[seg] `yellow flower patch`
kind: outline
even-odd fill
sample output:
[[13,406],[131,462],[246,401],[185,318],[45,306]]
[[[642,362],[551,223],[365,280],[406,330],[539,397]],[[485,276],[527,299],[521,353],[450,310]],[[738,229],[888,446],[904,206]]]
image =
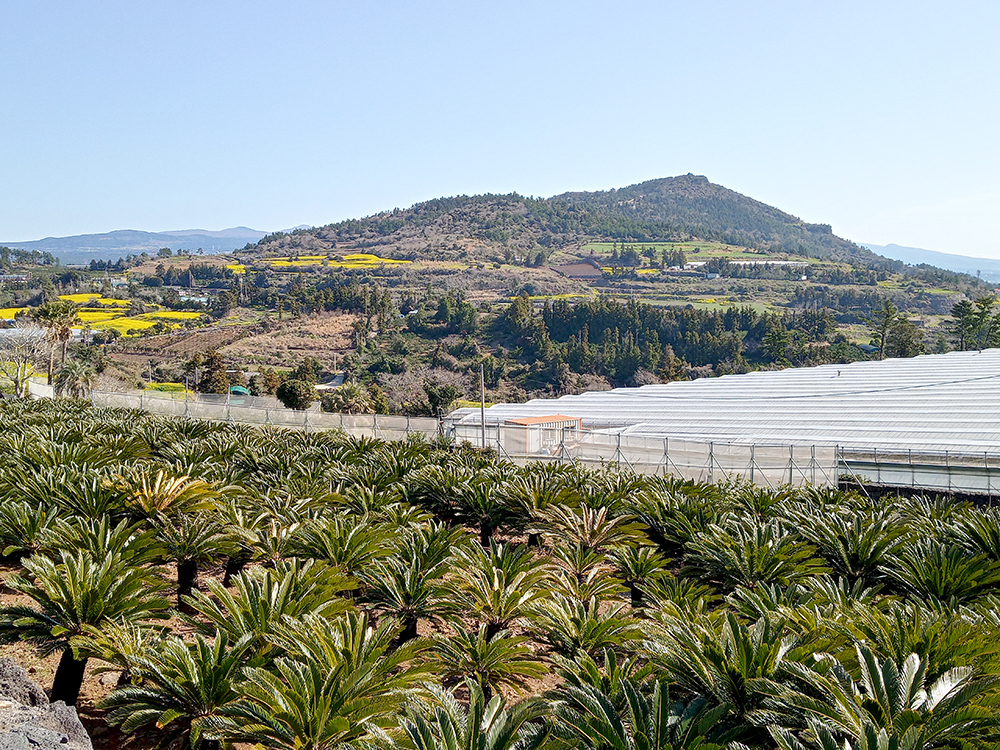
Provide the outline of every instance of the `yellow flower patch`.
[[84,310],[77,313],[82,322],[89,323],[94,323],[110,321],[122,315],[113,311],[96,311]]

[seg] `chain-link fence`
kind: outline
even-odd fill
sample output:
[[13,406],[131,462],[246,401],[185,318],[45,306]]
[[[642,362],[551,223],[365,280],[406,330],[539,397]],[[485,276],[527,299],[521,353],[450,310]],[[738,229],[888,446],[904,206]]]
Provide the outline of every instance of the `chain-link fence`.
[[[503,456],[515,461],[577,462],[592,466],[611,465],[629,468],[639,473],[666,474],[708,483],[724,482],[739,478],[761,486],[799,485],[836,486],[838,476],[837,451],[835,446],[749,445],[638,436],[608,431],[591,431],[568,427],[487,424],[485,443]],[[450,436],[479,446],[483,442],[482,425],[453,424],[445,432]]]
[[411,434],[420,434],[427,437],[437,437],[441,430],[438,420],[430,418],[378,415],[355,415],[296,410],[249,405],[225,397],[181,399],[147,392],[127,393],[91,391],[90,401],[96,407],[136,409],[159,415],[311,430],[339,429],[356,436],[362,435],[389,440],[402,439]]

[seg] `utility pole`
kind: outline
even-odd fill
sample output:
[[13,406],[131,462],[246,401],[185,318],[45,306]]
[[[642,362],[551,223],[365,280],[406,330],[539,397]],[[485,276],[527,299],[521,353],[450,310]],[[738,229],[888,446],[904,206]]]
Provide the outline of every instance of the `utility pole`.
[[484,363],[481,363],[480,368],[480,384],[481,406],[481,427],[482,447],[485,451],[487,445],[486,436],[485,405],[485,392],[484,369]]

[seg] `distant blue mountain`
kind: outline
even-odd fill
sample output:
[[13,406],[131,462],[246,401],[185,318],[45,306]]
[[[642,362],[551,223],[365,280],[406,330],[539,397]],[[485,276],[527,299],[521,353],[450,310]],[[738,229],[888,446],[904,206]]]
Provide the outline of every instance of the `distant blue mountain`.
[[204,254],[227,253],[239,249],[264,237],[267,233],[242,226],[218,231],[196,229],[159,232],[148,232],[136,230],[118,230],[102,234],[92,234],[67,237],[53,237],[27,242],[0,242],[0,246],[50,253],[59,259],[62,264],[84,264],[94,260],[114,260],[132,254],[138,255],[144,252],[154,255],[160,248],[167,247],[174,251],[188,251],[197,252],[200,248]]
[[976,276],[978,272],[983,280],[993,282],[1000,282],[1000,260],[951,254],[917,248],[906,247],[893,244],[882,246],[865,243],[858,243],[874,252],[888,258],[902,261],[911,265],[927,264],[944,269]]

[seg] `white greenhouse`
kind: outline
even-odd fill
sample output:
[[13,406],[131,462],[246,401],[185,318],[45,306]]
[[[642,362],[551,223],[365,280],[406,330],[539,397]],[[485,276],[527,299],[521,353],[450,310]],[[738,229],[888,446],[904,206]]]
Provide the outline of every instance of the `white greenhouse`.
[[[627,464],[640,471],[661,471],[713,482],[738,474],[761,484],[803,483],[832,484],[846,473],[876,484],[992,495],[1000,486],[1000,348],[889,360],[762,372],[534,400],[521,404],[498,404],[485,410],[485,436],[478,409],[461,410],[450,415],[450,427],[454,436],[480,445],[482,440],[513,457],[528,456],[522,445],[538,446],[531,458]],[[524,422],[534,422],[541,434],[526,441]],[[516,448],[504,437],[507,433],[519,435]],[[571,429],[551,426],[577,420]]]

